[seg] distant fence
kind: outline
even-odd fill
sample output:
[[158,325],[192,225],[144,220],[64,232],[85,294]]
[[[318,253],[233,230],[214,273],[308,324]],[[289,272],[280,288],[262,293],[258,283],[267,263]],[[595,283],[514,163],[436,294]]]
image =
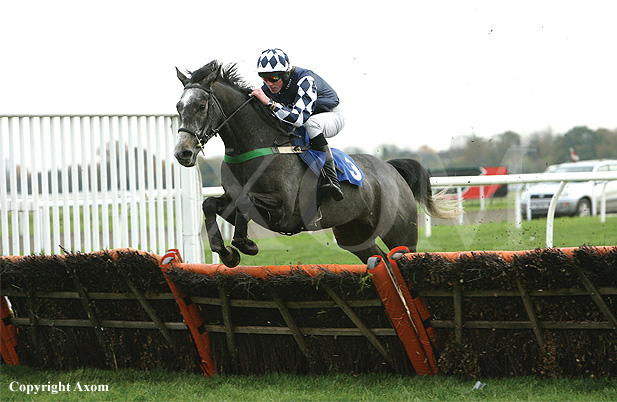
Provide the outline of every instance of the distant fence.
[[198,170],[181,167],[173,158],[174,135],[177,131],[177,117],[169,115],[12,116],[0,116],[0,184],[0,203],[1,255],[27,255],[33,253],[58,254],[62,248],[84,252],[123,247],[132,247],[161,254],[170,248],[182,248],[186,258],[196,262],[204,262],[201,237],[201,186]]

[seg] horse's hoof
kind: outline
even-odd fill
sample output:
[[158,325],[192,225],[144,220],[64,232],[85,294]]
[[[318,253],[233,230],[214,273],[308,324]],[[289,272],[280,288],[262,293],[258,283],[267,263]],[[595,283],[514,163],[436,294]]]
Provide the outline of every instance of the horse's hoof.
[[240,255],[238,251],[234,248],[229,246],[226,246],[227,256],[223,257],[220,253],[221,260],[225,266],[232,268],[237,266],[239,264],[240,260]]
[[244,254],[253,256],[259,253],[259,249],[256,243],[250,239],[246,238],[241,239],[234,239],[231,244],[236,247],[238,250]]

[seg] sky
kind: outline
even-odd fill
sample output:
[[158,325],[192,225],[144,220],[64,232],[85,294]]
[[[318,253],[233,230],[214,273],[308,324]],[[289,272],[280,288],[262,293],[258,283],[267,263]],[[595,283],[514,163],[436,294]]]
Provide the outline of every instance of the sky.
[[[453,139],[474,135],[487,138],[509,131],[525,135],[550,130],[561,135],[576,126],[585,125],[592,129],[617,127],[617,29],[617,1],[376,1],[372,2],[336,1],[284,2],[179,0],[163,2],[116,0],[100,2],[56,0],[2,1],[0,32],[2,59],[0,66],[0,114],[173,114],[183,88],[174,70],[192,71],[216,58],[225,64],[237,63],[240,74],[255,87],[262,84],[256,73],[256,60],[263,49],[279,47],[289,55],[292,64],[315,71],[333,86],[339,95],[346,120],[346,128],[329,142],[337,148],[355,147],[372,154],[382,144],[394,144],[412,149],[428,146],[438,151],[449,148]],[[214,141],[207,149],[206,155],[223,155],[223,145]]]

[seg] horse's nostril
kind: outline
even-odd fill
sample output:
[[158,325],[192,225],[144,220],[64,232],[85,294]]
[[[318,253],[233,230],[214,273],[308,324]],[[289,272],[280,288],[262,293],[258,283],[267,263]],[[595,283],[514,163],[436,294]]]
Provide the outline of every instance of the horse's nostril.
[[180,161],[184,161],[192,159],[193,153],[192,151],[188,149],[183,149],[185,150],[180,150],[175,152],[175,157]]

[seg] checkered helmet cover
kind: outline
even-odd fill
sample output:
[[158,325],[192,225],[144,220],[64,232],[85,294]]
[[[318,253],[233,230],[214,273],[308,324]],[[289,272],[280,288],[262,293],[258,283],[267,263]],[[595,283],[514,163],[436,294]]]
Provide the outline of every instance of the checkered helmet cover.
[[258,60],[257,67],[257,72],[260,73],[283,72],[287,72],[291,69],[291,65],[288,56],[280,49],[276,48],[274,49],[268,49],[262,52]]

